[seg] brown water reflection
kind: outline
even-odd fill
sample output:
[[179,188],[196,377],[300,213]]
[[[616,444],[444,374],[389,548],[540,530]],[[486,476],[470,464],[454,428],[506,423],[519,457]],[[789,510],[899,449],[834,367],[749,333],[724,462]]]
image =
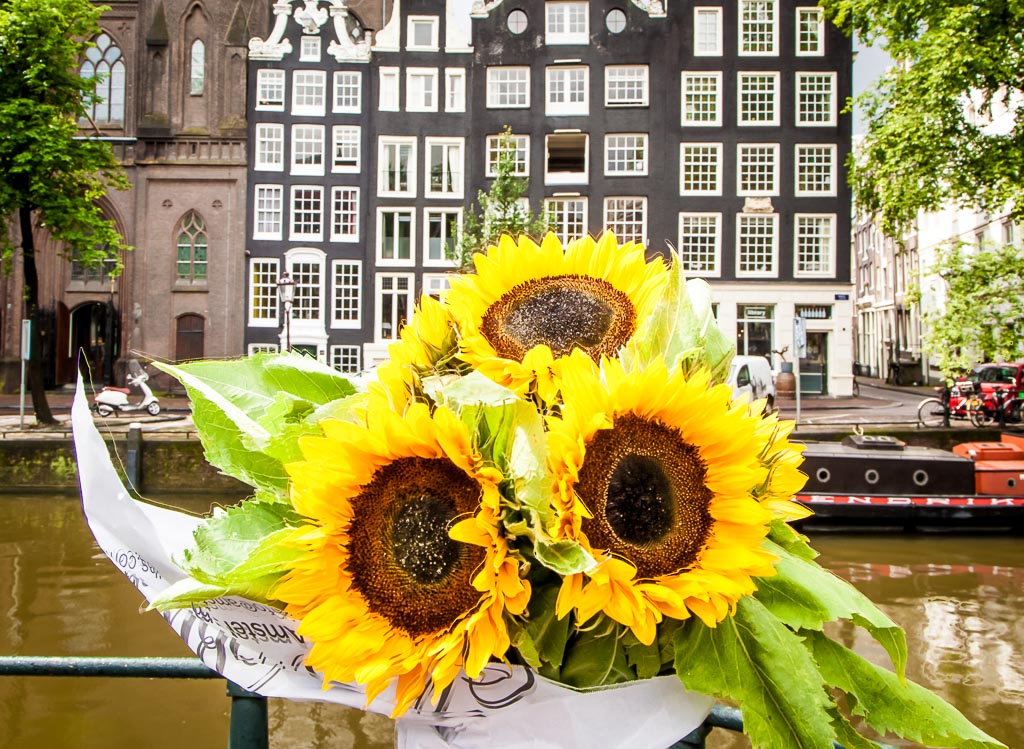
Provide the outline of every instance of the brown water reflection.
[[[911,655],[910,676],[945,696],[982,727],[1011,746],[1018,745],[1024,724],[1019,708],[1024,699],[1024,548],[1016,538],[940,536],[818,536],[813,539],[824,564],[855,583],[907,630]],[[182,656],[190,653],[158,615],[137,613],[142,598],[95,546],[74,497],[0,497],[0,654],[139,656]],[[62,747],[106,749],[138,745],[153,748],[226,747],[228,704],[221,681],[115,680],[0,677],[0,748],[36,749]],[[388,719],[325,704],[296,704],[273,700],[269,711],[274,749],[379,749],[392,746],[393,731]],[[837,635],[865,655],[884,664],[884,652],[853,628],[843,628]],[[719,738],[714,745],[743,746],[743,741]],[[189,505],[194,512],[207,511],[209,502]]]

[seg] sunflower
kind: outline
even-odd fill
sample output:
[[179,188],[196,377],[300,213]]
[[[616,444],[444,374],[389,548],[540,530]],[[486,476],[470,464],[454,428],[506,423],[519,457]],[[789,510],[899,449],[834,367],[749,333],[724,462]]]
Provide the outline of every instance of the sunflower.
[[595,361],[616,355],[650,313],[668,276],[662,259],[646,260],[643,245],[630,243],[620,246],[611,232],[605,232],[597,243],[591,236],[574,242],[564,249],[555,234],[548,234],[539,246],[527,237],[502,236],[496,246],[474,256],[476,272],[453,280],[446,299],[461,332],[462,357],[477,370],[522,395],[534,382],[545,401],[553,398],[562,359],[578,348]]
[[293,532],[292,539],[304,551],[273,593],[300,622],[299,633],[314,643],[306,663],[323,674],[325,682],[357,682],[366,686],[368,703],[392,683],[396,684],[394,716],[405,713],[432,680],[436,695],[452,682],[461,668],[474,678],[492,657],[502,657],[510,644],[503,614],[523,612],[531,592],[498,526],[500,472],[482,464],[464,425],[452,411],[412,402],[401,416],[389,409],[370,407],[362,424],[337,421],[323,422],[324,436],[301,439],[304,460],[289,465],[292,504],[308,521]]
[[643,643],[651,643],[663,615],[682,620],[693,614],[712,627],[734,610],[737,599],[756,590],[753,578],[774,575],[775,556],[760,546],[774,517],[792,519],[805,513],[791,501],[803,478],[798,469],[800,453],[786,441],[787,430],[744,401],[732,404],[729,386],[711,386],[707,370],[687,378],[678,370],[671,372],[659,361],[644,369],[627,373],[618,361],[604,360],[600,369],[583,356],[574,355],[564,364],[562,386],[564,405],[560,416],[549,416],[548,463],[553,478],[555,521],[551,530],[553,537],[578,541],[598,562],[591,571],[564,577],[557,605],[559,617],[576,608],[580,623],[600,612],[629,627]]

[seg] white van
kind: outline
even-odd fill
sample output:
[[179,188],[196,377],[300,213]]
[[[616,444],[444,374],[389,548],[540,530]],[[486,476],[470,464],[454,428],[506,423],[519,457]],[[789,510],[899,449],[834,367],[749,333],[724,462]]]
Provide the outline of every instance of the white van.
[[734,356],[726,382],[733,388],[734,400],[745,394],[749,394],[751,400],[767,398],[769,411],[774,407],[776,396],[775,386],[772,369],[768,360],[761,356]]

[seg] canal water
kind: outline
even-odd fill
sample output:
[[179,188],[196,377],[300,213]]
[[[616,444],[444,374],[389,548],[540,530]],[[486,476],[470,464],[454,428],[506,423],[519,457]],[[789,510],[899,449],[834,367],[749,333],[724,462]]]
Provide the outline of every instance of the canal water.
[[[1024,552],[1024,546],[1014,537],[942,535],[818,535],[812,538],[823,564],[859,587],[907,631],[910,654],[909,676],[942,695],[988,732],[1011,747],[1024,745]],[[157,613],[140,613],[141,596],[101,553],[85,525],[77,497],[0,496],[0,655],[186,656],[190,653]],[[221,680],[201,681],[0,677],[0,749],[147,747],[151,749],[214,748],[227,746],[229,703]],[[273,749],[382,749],[394,745],[389,719],[331,705],[270,700],[270,719]],[[884,652],[850,626],[835,635],[874,661],[886,663]],[[210,503],[176,502],[197,514],[208,510]],[[721,735],[711,745],[737,747],[746,743]]]

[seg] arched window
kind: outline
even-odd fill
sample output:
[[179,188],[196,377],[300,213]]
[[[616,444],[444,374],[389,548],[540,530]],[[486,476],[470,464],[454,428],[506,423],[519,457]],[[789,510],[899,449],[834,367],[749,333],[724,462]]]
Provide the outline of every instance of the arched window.
[[181,223],[177,239],[177,277],[178,281],[205,282],[207,277],[207,259],[208,241],[204,223],[198,213],[193,210],[188,212],[184,217]]
[[98,124],[124,124],[125,86],[125,67],[120,48],[116,44],[106,33],[101,33],[94,41],[95,46],[86,49],[86,58],[79,72],[83,78],[96,78],[96,89],[87,102],[87,108],[93,121]]
[[176,321],[175,357],[176,363],[204,358],[204,336],[205,320],[201,315],[188,313],[178,317]]
[[197,39],[193,42],[191,49],[190,78],[190,94],[194,96],[199,96],[204,93],[205,71],[205,46],[203,40]]

